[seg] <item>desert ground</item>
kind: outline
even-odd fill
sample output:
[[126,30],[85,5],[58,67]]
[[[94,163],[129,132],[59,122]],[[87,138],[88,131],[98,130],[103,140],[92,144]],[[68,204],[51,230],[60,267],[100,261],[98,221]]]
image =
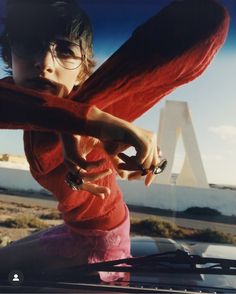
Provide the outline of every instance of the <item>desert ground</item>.
[[[6,197],[0,197],[1,201],[0,199],[0,247],[2,247],[13,241],[17,240],[26,236],[41,229],[47,228],[62,223],[62,220],[60,215],[56,208],[51,207],[48,208],[47,201],[42,200],[35,204],[34,201],[26,200],[22,201],[21,202],[22,198],[16,199],[18,198],[14,196],[4,195]],[[7,196],[9,199],[6,200]],[[43,205],[44,201],[46,203]]]

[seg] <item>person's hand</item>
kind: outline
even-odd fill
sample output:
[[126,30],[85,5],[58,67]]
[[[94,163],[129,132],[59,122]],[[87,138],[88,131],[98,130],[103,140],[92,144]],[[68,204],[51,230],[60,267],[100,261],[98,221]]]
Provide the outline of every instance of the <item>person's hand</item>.
[[138,180],[145,176],[145,185],[149,187],[155,178],[155,176],[163,171],[167,163],[166,159],[161,160],[161,153],[159,147],[157,147],[159,158],[159,162],[157,165],[153,166],[152,165],[150,169],[143,169],[139,164],[138,166],[134,156],[128,156],[124,153],[122,153],[118,154],[118,156],[122,161],[123,162],[119,163],[118,168],[124,170],[129,171],[128,178],[128,180]]
[[[103,142],[104,148],[110,156],[116,156],[129,147],[132,146],[136,149],[136,155],[131,158],[131,161],[128,162],[126,157],[126,162],[118,166],[124,170],[134,170],[135,172],[130,174],[130,179],[140,175],[140,170],[144,176],[144,172],[146,173],[145,184],[150,185],[154,178],[154,170],[158,165],[160,160],[159,157],[159,150],[157,147],[157,141],[156,134],[153,133],[138,127],[132,124],[102,111],[94,107],[90,113],[88,119],[87,130],[90,135],[97,138]],[[120,159],[124,160],[124,157]]]
[[[70,177],[68,178],[66,179],[67,183],[70,183],[70,178],[71,177],[75,180],[71,182],[78,186],[80,190],[88,191],[94,195],[102,198],[103,199],[107,196],[109,196],[111,192],[108,187],[100,186],[92,182],[107,176],[112,173],[112,169],[101,169],[106,159],[102,158],[96,161],[90,161],[86,160],[87,153],[88,155],[97,143],[98,145],[98,139],[94,138],[84,137],[68,134],[61,134],[61,142],[63,147],[64,163],[67,166],[69,173]],[[95,172],[90,172],[88,171],[95,168],[100,168],[100,170]]]
[[[121,151],[125,150],[128,146],[121,143],[112,143],[114,144],[109,143],[107,147],[105,143],[104,148],[110,156],[110,158],[117,172],[121,178],[126,178],[129,180],[137,180],[145,176],[145,185],[149,186],[154,180],[156,175],[154,172],[154,170],[160,163],[162,155],[161,151],[156,142],[156,136],[154,133],[141,129],[140,130],[142,133],[142,138],[146,137],[150,137],[150,141],[149,144],[152,144],[153,148],[146,159],[146,165],[141,165],[137,163],[137,155],[129,156],[122,152]],[[157,155],[158,163],[156,164],[152,159],[156,158]],[[149,163],[148,160],[152,160],[152,164]],[[146,167],[149,166],[149,168]]]

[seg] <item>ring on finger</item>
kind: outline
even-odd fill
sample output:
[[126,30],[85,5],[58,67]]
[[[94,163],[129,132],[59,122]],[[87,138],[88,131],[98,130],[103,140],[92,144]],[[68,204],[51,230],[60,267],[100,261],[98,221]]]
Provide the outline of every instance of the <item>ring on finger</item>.
[[72,190],[80,190],[82,185],[84,184],[84,181],[79,172],[79,170],[76,174],[69,172],[66,177],[65,182]]
[[163,172],[167,165],[167,161],[166,159],[162,159],[160,163],[152,168],[152,173],[155,175],[157,175]]

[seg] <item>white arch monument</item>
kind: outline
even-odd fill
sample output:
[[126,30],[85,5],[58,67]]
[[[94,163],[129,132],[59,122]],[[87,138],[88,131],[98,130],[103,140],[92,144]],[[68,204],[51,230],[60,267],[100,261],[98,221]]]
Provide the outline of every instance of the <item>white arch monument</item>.
[[196,138],[187,102],[173,101],[166,101],[165,107],[161,110],[158,134],[158,145],[162,149],[163,157],[168,160],[168,164],[164,172],[156,178],[156,182],[162,184],[171,184],[172,182],[171,177],[175,154],[176,146],[181,134],[185,150],[185,157],[183,165],[179,174],[176,180],[176,185],[204,188],[209,188],[201,157]]

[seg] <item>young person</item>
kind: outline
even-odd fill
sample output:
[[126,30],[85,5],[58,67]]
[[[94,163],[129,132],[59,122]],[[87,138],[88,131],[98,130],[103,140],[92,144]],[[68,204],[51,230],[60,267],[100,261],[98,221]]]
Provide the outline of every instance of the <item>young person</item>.
[[[115,181],[116,171],[121,175],[127,170],[130,172],[129,179],[145,176],[145,183],[149,186],[158,170],[159,157],[155,135],[139,128],[128,122],[138,117],[160,99],[176,87],[193,79],[202,73],[224,41],[228,25],[228,16],[224,9],[214,1],[208,0],[210,12],[213,5],[214,13],[201,18],[204,25],[210,23],[209,28],[201,28],[193,35],[190,30],[196,27],[196,22],[192,20],[191,13],[203,16],[205,9],[199,8],[199,0],[177,1],[161,13],[137,30],[129,41],[86,81],[91,72],[93,64],[91,31],[87,17],[77,6],[75,1],[39,0],[8,0],[8,7],[5,31],[2,36],[2,52],[4,60],[12,71],[12,79],[8,79],[0,83],[1,113],[1,128],[25,128],[24,140],[26,156],[29,162],[32,175],[44,187],[53,193],[58,200],[58,208],[62,213],[65,224],[28,237],[12,244],[0,250],[0,270],[7,272],[13,268],[42,270],[128,257],[130,253],[129,228],[129,215],[120,190]],[[178,15],[181,25],[169,28],[171,42],[166,42],[161,29],[157,30],[161,23],[170,23],[168,17]],[[132,145],[138,150],[136,156],[130,158],[120,152]],[[118,274],[101,273],[102,280],[116,279]],[[187,18],[183,12],[190,1],[192,7]],[[123,108],[124,102],[130,107]],[[177,29],[181,34],[175,34]],[[145,46],[139,46],[145,41]],[[177,41],[174,47],[172,41]],[[186,32],[185,26],[190,32]]]
[[[12,76],[1,83],[1,126],[9,128],[22,128],[26,130],[24,137],[26,154],[29,161],[32,174],[43,186],[52,191],[59,201],[59,209],[62,213],[66,224],[18,241],[0,251],[1,271],[8,271],[17,267],[24,271],[34,268],[39,269],[69,266],[83,263],[130,256],[129,231],[129,214],[118,189],[105,182],[100,184],[97,180],[102,179],[106,180],[106,176],[112,173],[115,179],[114,169],[108,162],[107,156],[102,149],[109,149],[113,145],[116,149],[116,154],[128,146],[134,146],[137,150],[137,165],[142,163],[142,169],[150,168],[158,165],[158,153],[154,134],[140,129],[129,123],[106,113],[91,105],[76,103],[66,99],[73,89],[83,83],[91,71],[94,63],[92,59],[92,37],[90,25],[86,16],[77,6],[75,1],[34,1],[8,1],[5,31],[2,36],[2,51],[3,59],[12,71]],[[90,162],[85,159],[93,148],[99,158]],[[71,134],[77,134],[99,138],[100,141],[87,137],[81,138]],[[64,157],[59,152],[59,158],[55,151],[63,147]],[[99,167],[103,169],[89,172],[85,170]],[[118,159],[113,156],[113,163]],[[153,177],[152,172],[149,181]]]

